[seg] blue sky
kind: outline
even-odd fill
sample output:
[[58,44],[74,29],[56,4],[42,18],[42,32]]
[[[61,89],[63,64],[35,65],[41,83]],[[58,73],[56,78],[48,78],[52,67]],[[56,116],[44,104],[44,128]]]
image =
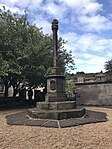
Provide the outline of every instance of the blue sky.
[[44,33],[52,34],[51,27],[51,23],[54,18],[58,19],[59,21],[59,30],[58,34],[64,39],[67,40],[67,45],[66,43],[65,47],[68,51],[70,50],[72,51],[76,66],[77,69],[74,72],[74,73],[78,71],[83,71],[87,73],[105,71],[104,67],[104,63],[108,60],[112,58],[112,0],[0,0],[0,7],[1,9],[3,5],[4,6],[8,9],[9,9],[13,12],[18,12],[18,14],[23,14],[24,10],[26,10],[28,14],[30,23],[35,23],[39,28],[42,27]]

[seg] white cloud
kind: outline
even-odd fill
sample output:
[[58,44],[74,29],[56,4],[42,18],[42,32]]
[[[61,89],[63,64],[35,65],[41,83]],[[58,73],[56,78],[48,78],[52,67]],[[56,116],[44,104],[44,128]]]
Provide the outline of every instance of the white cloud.
[[62,38],[66,41],[67,41],[66,46],[65,44],[65,49],[69,50],[68,51],[72,50],[72,51],[76,50],[77,46],[77,41],[79,37],[75,32],[69,32],[65,34],[61,34]]
[[19,1],[17,0],[1,0],[1,4],[3,4],[9,6],[14,6],[14,4],[15,4]]
[[99,15],[94,16],[90,16],[82,15],[84,16],[80,16],[79,21],[80,24],[82,24],[82,28],[84,31],[99,32],[103,30],[107,30],[111,29],[112,23],[112,22],[103,16]]
[[107,57],[93,56],[95,57],[93,57],[86,62],[90,65],[92,65],[92,64],[97,66],[97,64],[100,65],[104,65],[104,61],[105,63],[107,61]]
[[22,0],[20,3],[20,0],[4,0],[6,1],[2,0],[1,0],[1,4],[5,5],[6,6],[15,7],[15,6],[20,8],[23,9],[27,8],[30,9],[32,8],[32,10],[36,8],[39,8],[40,4],[41,6],[42,0]]
[[79,7],[81,3],[81,0],[76,1],[78,0],[60,0],[67,5],[72,8],[77,7]]
[[[30,11],[37,10],[37,9],[41,10],[42,6],[41,5],[43,0],[28,0],[28,4],[27,9]],[[25,1],[27,0],[23,0]]]
[[92,73],[101,72],[101,71],[105,72],[104,66],[100,65],[96,64],[98,65],[96,65],[92,66],[94,65],[90,66],[88,65],[81,68],[76,71],[82,71],[86,73]]
[[94,15],[97,11],[102,10],[102,4],[100,4],[93,2],[95,3],[92,2],[88,4],[84,7],[86,8],[82,8],[84,9],[82,10],[83,14],[89,14]]
[[48,4],[46,7],[45,5],[45,9],[49,14],[54,15],[58,15],[59,9],[58,5],[53,4],[55,3],[52,3]]
[[102,10],[103,5],[98,3],[98,2],[95,1],[97,0],[59,0],[61,1],[74,11],[78,13],[80,14],[78,15],[83,14],[84,15],[85,14],[89,14],[93,15],[100,10]]
[[85,54],[82,54],[82,57],[89,59],[94,57],[95,56],[87,53],[83,53]]
[[78,1],[74,0],[60,0],[65,4],[69,7],[69,8],[66,9],[69,9],[70,7],[72,13],[71,18],[71,23],[75,25],[74,26],[81,30],[81,29],[86,32],[96,32],[94,31],[99,32],[104,30],[108,30],[111,29],[112,23],[111,19],[110,21],[109,18],[108,16],[108,18],[99,14],[101,13],[99,12],[103,11],[103,4],[98,3],[96,0],[76,0]]
[[62,35],[63,39],[67,40],[67,43],[65,49],[67,46],[68,50],[73,50],[73,51],[77,50],[84,51],[90,50],[92,45],[93,45],[94,41],[95,40],[91,34],[79,35],[73,32],[69,32],[69,33]]
[[96,36],[94,36],[91,34],[83,34],[85,35],[81,35],[77,41],[77,48],[81,50],[82,51],[84,51],[93,50],[93,46],[96,40]]
[[0,9],[3,10],[3,6],[5,6],[5,9],[8,10],[9,10],[13,13],[17,13],[22,15],[23,13],[24,15],[24,10],[22,9],[20,9],[16,7],[11,7],[0,4]]
[[75,60],[77,71],[84,71],[86,73],[92,73],[99,72],[102,71],[100,70],[105,71],[104,66],[105,63],[108,59],[106,57],[102,57],[93,55],[93,57],[88,60],[75,59]]
[[[62,39],[64,39],[68,41],[66,45],[65,44],[65,48],[67,48],[69,50],[73,50],[74,54],[76,52],[74,51],[79,51],[86,52],[91,51],[96,52],[100,52],[100,53],[106,50],[110,49],[112,52],[112,40],[111,38],[109,39],[104,38],[91,33],[87,34],[79,35],[73,32],[68,32],[70,33],[60,35],[64,38]],[[105,52],[108,53],[108,52],[109,51]]]
[[51,23],[49,23],[46,19],[41,16],[38,15],[36,20],[36,17],[35,20],[33,23],[34,25],[35,23],[37,27],[41,28],[42,26],[42,30],[45,34],[49,34],[47,33],[51,34]]
[[94,0],[60,0],[67,5],[72,8],[79,8],[83,7],[92,1]]
[[18,1],[19,0],[9,0],[9,2],[14,3]]
[[109,59],[112,57],[112,38],[108,39],[92,34],[77,35],[77,34],[73,32],[70,32],[61,36],[68,41],[65,47],[66,49],[71,50],[72,50],[74,59],[76,65],[77,71],[92,72],[100,72],[101,70],[105,71],[104,67],[104,63]]
[[[50,18],[52,17],[60,19],[64,24],[64,21],[70,23],[70,24],[73,23],[72,25],[77,25],[78,23],[78,26],[77,26],[80,30],[83,29],[83,30],[88,32],[93,31],[99,32],[99,31],[111,29],[112,23],[110,20],[99,14],[97,13],[103,9],[103,5],[98,3],[96,0],[57,0],[57,2],[53,0],[45,0],[47,1],[39,0],[22,0],[21,2],[18,0],[1,0],[1,4],[2,4],[8,7],[17,9],[27,9],[25,10],[29,11],[29,16],[32,11],[38,11],[38,10],[42,12],[47,13],[47,17]],[[69,11],[71,13],[71,17],[67,16],[68,14]]]
[[107,53],[107,57],[110,59],[112,59],[112,51],[108,50]]
[[43,7],[41,9],[49,15],[47,16],[50,16],[51,18],[51,16],[60,20],[64,19],[65,15],[66,17],[66,11],[68,10],[68,6],[67,8],[63,3],[60,3],[60,0],[58,0],[59,2],[59,4],[56,4],[54,1],[48,0],[45,6],[44,4]]
[[85,61],[83,59],[75,58],[74,60],[76,64],[81,64],[79,65],[85,64]]
[[107,53],[108,53],[108,49],[110,49],[112,53],[112,47],[111,49],[112,45],[112,39],[98,39],[100,40],[96,41],[95,45],[97,46],[94,47],[94,51],[102,51],[100,50],[104,51],[102,50],[107,50],[107,52],[105,51]]

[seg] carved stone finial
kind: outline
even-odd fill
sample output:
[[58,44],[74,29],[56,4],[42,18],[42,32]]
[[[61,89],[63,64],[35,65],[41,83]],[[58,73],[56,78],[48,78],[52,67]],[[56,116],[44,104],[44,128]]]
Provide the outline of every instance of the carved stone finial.
[[58,31],[58,20],[56,19],[55,18],[52,22],[52,30],[57,29]]

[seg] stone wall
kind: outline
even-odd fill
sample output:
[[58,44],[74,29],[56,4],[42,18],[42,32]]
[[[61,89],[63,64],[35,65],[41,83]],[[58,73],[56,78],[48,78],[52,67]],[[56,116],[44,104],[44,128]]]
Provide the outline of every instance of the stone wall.
[[100,83],[79,83],[75,84],[75,86],[77,94],[77,104],[80,105],[91,105],[106,106],[112,105],[112,83],[104,83],[98,82]]

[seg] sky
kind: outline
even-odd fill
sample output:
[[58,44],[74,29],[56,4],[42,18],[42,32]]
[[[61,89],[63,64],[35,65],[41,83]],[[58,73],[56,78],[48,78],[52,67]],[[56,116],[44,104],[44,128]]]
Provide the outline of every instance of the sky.
[[42,27],[43,32],[46,34],[52,34],[51,25],[52,20],[54,19],[58,19],[59,23],[59,27],[58,34],[59,38],[61,36],[66,42],[65,49],[69,50],[67,51],[72,51],[72,55],[75,62],[75,65],[76,69],[71,72],[75,73],[79,71],[83,71],[86,73],[94,73],[102,71],[105,72],[104,63],[112,58],[112,0],[0,0],[0,8],[1,10],[4,5],[6,9],[9,9],[13,12],[18,12],[21,16],[24,12],[25,9],[27,11],[29,23],[36,24],[36,26],[40,28]]

